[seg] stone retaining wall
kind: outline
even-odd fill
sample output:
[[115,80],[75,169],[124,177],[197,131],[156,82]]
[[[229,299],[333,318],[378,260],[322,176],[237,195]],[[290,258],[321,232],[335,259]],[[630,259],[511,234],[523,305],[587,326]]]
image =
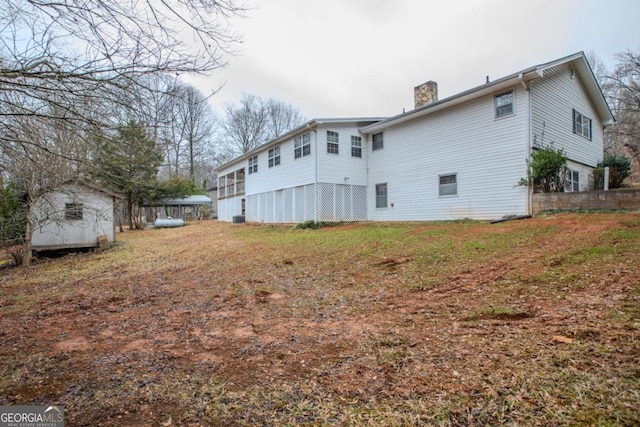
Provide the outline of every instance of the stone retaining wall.
[[535,214],[545,210],[597,209],[610,210],[624,209],[627,210],[640,210],[640,190],[636,189],[618,189],[606,191],[602,190],[583,192],[555,193],[537,193],[532,195],[532,213]]

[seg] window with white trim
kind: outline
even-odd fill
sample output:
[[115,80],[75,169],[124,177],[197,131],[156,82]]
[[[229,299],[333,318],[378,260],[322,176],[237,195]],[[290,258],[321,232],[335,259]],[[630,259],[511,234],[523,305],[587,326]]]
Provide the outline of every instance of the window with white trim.
[[372,135],[372,151],[375,151],[383,148],[384,147],[383,134],[384,133],[380,132]]
[[380,183],[382,184],[377,184],[375,185],[376,195],[376,208],[386,208],[387,206],[387,183]]
[[303,157],[311,154],[310,137],[310,133],[305,133],[305,134],[298,136],[294,139],[294,157],[295,159]]
[[83,220],[83,203],[65,203],[65,220]]
[[579,171],[566,168],[565,175],[564,192],[579,192],[580,190]]
[[258,156],[256,155],[257,156],[250,157],[248,161],[248,174],[258,173]]
[[362,139],[360,136],[356,136],[352,135],[351,138],[351,156],[361,158],[362,156]]
[[496,95],[494,99],[495,107],[495,117],[498,118],[514,114],[514,100],[513,89],[511,91],[497,95]]
[[337,132],[331,131],[327,131],[327,153],[332,154],[339,154],[339,135]]
[[439,196],[457,196],[457,174],[447,174],[445,175],[439,175]]
[[278,146],[268,150],[268,167],[270,168],[276,166],[280,164],[280,147]]
[[573,132],[586,138],[590,140],[592,139],[592,120],[580,113],[573,109]]

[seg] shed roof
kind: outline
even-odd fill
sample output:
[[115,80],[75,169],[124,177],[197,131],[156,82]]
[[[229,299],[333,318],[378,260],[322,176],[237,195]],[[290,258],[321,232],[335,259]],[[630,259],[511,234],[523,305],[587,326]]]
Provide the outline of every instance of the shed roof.
[[159,204],[165,206],[187,206],[202,205],[211,204],[212,201],[211,198],[205,195],[192,195],[183,198],[165,199],[160,201]]

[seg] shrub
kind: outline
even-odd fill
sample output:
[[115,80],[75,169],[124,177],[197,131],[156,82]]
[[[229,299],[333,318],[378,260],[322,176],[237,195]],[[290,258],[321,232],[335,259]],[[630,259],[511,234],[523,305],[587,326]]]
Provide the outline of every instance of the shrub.
[[631,175],[631,161],[628,157],[614,153],[605,154],[604,158],[593,171],[594,183],[596,189],[604,189],[604,168],[609,166],[609,187],[610,189],[622,187],[624,179]]
[[323,221],[316,222],[312,220],[307,220],[307,221],[297,224],[295,228],[300,229],[319,229],[323,227],[337,226],[338,225],[342,224],[342,222],[321,222]]
[[543,146],[534,150],[528,163],[527,177],[520,180],[519,185],[530,185],[534,187],[534,192],[540,192],[547,193],[564,191],[564,178],[566,167],[567,158],[563,149],[555,149],[552,144],[548,146]]

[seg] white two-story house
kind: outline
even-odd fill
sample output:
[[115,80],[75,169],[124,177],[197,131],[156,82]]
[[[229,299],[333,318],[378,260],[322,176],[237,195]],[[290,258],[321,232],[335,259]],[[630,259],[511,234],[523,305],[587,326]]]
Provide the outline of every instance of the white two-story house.
[[415,88],[416,109],[390,118],[314,119],[278,138],[219,167],[219,220],[231,221],[235,216],[244,216],[248,222],[293,223],[308,221],[343,221],[446,220],[462,218],[490,219],[530,213],[531,188],[516,185],[526,175],[527,163],[536,147],[552,144],[556,148],[562,148],[569,159],[565,191],[581,191],[591,187],[591,170],[603,157],[603,129],[615,121],[584,54],[580,53],[532,67],[438,101],[436,83],[428,82]]

